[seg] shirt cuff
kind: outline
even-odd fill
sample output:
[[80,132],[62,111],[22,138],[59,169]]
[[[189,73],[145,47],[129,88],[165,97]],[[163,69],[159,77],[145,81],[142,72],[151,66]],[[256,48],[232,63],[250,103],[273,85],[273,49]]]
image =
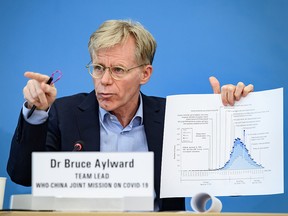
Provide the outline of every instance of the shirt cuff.
[[26,121],[31,124],[36,125],[38,125],[44,123],[48,118],[48,113],[50,109],[49,107],[48,111],[41,110],[37,110],[35,109],[33,113],[29,119],[27,118],[28,112],[29,114],[30,109],[28,109],[25,105],[26,102],[23,103],[22,112],[23,116],[25,120]]

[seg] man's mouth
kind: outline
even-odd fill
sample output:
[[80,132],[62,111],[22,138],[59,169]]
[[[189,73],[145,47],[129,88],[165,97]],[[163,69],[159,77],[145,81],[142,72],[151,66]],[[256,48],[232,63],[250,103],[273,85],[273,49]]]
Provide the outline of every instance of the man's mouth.
[[104,99],[112,97],[114,94],[112,93],[97,93],[97,97],[100,98]]

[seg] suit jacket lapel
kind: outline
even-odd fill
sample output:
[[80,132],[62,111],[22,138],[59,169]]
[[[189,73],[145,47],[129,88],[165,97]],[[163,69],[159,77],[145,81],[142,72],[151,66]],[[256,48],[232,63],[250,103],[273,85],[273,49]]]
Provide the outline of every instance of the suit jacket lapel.
[[100,151],[100,135],[99,114],[99,106],[97,100],[96,101],[95,91],[91,91],[83,101],[79,104],[77,114],[77,124],[80,136],[80,138],[84,143],[84,150],[87,151]]
[[164,126],[165,110],[165,100],[162,101],[158,100],[152,100],[148,97],[142,94],[143,102],[143,110],[144,124],[146,136],[148,144],[149,151],[154,151],[154,181],[157,198],[159,198],[160,190],[160,180],[162,156],[163,133]]

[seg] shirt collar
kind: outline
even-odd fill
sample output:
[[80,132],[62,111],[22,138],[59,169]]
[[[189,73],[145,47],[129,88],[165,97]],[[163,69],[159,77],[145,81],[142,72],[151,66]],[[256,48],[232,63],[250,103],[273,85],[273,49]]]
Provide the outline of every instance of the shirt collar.
[[[143,95],[139,94],[140,103],[136,113],[132,119],[130,123],[130,125],[133,124],[131,125],[136,126],[143,125],[143,105],[142,96]],[[99,115],[102,122],[104,122],[105,116],[111,116],[112,114],[107,111],[99,106],[99,114],[101,115]],[[140,121],[136,121],[137,118],[137,120],[139,119]],[[136,125],[134,123],[135,121],[136,124]],[[136,123],[136,122],[140,122],[138,123]]]

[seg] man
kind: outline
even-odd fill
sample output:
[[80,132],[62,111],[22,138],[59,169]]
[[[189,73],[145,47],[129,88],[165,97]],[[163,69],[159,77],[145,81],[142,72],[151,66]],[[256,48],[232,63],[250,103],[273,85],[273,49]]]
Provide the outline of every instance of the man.
[[[55,86],[46,84],[48,76],[26,71],[25,76],[30,79],[23,90],[26,101],[23,107],[15,133],[13,137],[7,171],[14,182],[27,186],[31,185],[31,151],[71,151],[75,142],[81,140],[85,143],[83,148],[87,151],[119,152],[124,151],[154,151],[154,182],[157,207],[161,210],[184,210],[184,199],[159,199],[161,162],[165,108],[165,98],[146,96],[140,92],[140,87],[148,82],[153,70],[152,64],[156,48],[156,43],[153,37],[141,24],[130,21],[111,20],[103,23],[97,31],[92,34],[88,45],[91,58],[91,64],[87,66],[94,82],[94,91],[86,94],[79,94],[55,100],[57,92]],[[246,86],[240,82],[237,86],[231,85],[222,86],[222,100],[224,105],[233,105],[235,101],[253,91],[253,85]],[[220,93],[220,84],[216,78],[211,76],[210,80],[214,93]],[[27,114],[34,104],[38,108],[31,117],[27,119]]]

